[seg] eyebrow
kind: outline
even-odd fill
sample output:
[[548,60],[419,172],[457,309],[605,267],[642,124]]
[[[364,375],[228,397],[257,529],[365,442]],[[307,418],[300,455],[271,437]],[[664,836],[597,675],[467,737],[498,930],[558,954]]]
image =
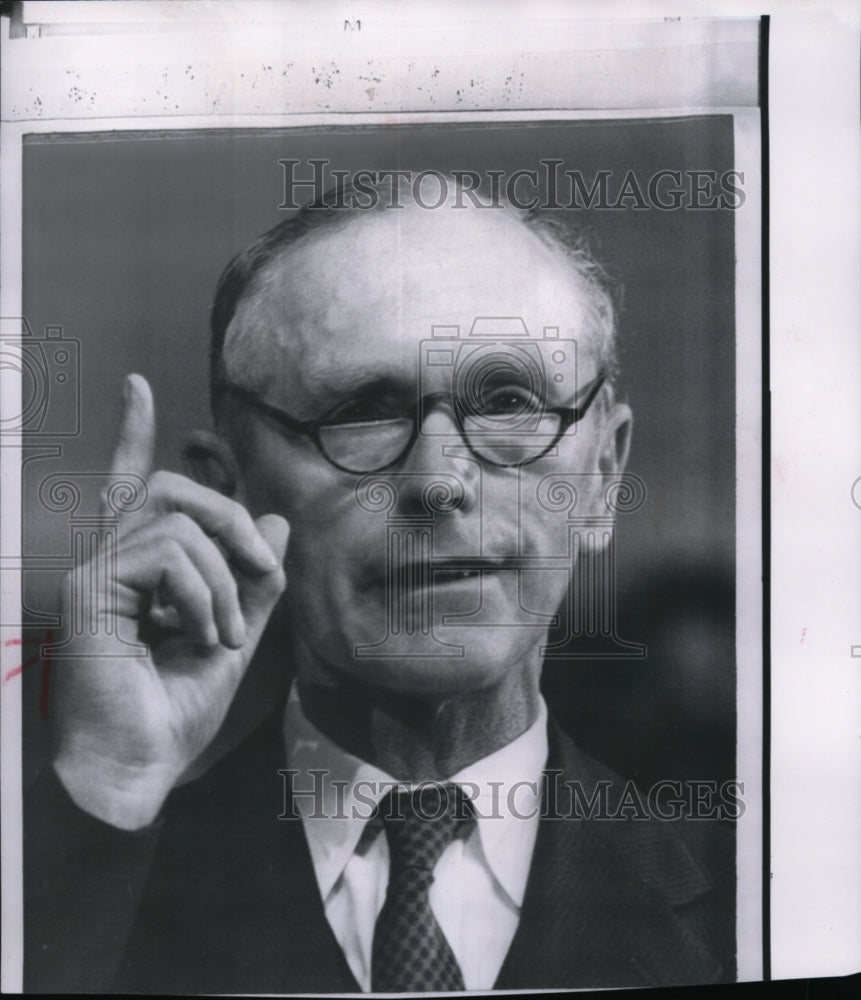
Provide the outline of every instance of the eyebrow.
[[342,402],[357,398],[381,398],[412,399],[418,391],[417,383],[413,380],[407,380],[391,375],[368,372],[343,371],[328,374],[325,383],[303,385],[309,410],[316,410],[316,416],[320,416]]

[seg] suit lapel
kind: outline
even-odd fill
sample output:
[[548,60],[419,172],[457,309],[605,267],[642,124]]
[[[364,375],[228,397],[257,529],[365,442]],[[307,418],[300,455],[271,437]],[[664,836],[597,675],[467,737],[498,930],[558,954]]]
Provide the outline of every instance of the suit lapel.
[[[668,824],[650,820],[542,818],[517,933],[496,983],[497,989],[664,985],[712,981],[720,976],[721,964],[705,949],[673,907],[689,904],[708,893],[708,883]],[[574,747],[551,722],[548,773],[557,772],[559,780],[548,780],[545,816],[571,814],[566,806],[564,780],[577,778],[587,790],[600,780],[613,780],[618,789],[619,780]]]
[[224,759],[209,774],[179,791],[169,804],[155,878],[149,888],[120,981],[123,992],[211,992],[215,993],[360,992],[326,918],[300,819],[279,819],[286,811],[281,770],[285,765],[279,715]]
[[[285,765],[279,715],[203,778],[181,791],[172,802],[158,861],[159,872],[148,892],[121,980],[125,991],[293,993],[360,992],[325,916],[300,819],[278,819],[285,813],[284,786],[278,771]],[[699,941],[686,915],[708,894],[708,884],[668,823],[611,820],[541,819],[519,927],[495,985],[497,989],[536,989],[711,982],[720,975],[720,965]],[[559,773],[559,783],[547,782],[550,791],[575,778],[585,787],[616,778],[577,749],[551,723],[548,771]],[[550,800],[544,813],[566,813],[563,804]]]
[[248,792],[246,809],[236,836],[234,852],[246,869],[236,882],[246,887],[244,913],[237,914],[237,936],[244,937],[244,948],[260,969],[257,992],[278,992],[288,988],[293,992],[361,992],[325,915],[301,819],[295,818],[291,801],[285,797],[284,782],[278,772],[286,766],[280,712],[258,745],[251,745],[249,759],[237,762],[236,777],[257,786]]

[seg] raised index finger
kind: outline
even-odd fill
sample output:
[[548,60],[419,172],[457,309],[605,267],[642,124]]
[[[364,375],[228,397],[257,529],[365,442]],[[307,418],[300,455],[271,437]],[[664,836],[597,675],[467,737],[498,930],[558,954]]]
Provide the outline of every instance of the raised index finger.
[[123,408],[118,437],[111,463],[111,473],[117,475],[130,473],[146,479],[152,471],[155,445],[155,420],[153,396],[149,385],[145,378],[138,374],[129,374],[124,378],[123,395]]

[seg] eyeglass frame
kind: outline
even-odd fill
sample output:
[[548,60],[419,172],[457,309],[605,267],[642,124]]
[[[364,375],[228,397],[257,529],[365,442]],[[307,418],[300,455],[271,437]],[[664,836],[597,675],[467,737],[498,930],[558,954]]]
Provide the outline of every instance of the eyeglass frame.
[[323,458],[335,468],[352,475],[366,475],[387,470],[395,466],[410,452],[419,436],[424,417],[441,402],[448,402],[458,432],[467,448],[480,461],[502,468],[511,468],[530,464],[546,456],[558,443],[569,428],[583,419],[607,380],[609,374],[603,370],[580,391],[588,390],[585,399],[575,407],[544,407],[543,412],[560,416],[560,424],[552,440],[539,455],[520,461],[508,463],[496,462],[478,453],[468,439],[463,423],[463,415],[457,405],[453,403],[450,391],[426,394],[418,400],[413,410],[391,419],[411,418],[412,431],[406,444],[395,458],[379,467],[360,471],[343,466],[326,453],[320,437],[321,428],[338,425],[328,423],[330,417],[344,404],[340,403],[319,419],[306,421],[297,419],[284,410],[268,403],[252,391],[225,380],[219,384],[218,391],[231,394],[253,409],[290,431],[309,438]]

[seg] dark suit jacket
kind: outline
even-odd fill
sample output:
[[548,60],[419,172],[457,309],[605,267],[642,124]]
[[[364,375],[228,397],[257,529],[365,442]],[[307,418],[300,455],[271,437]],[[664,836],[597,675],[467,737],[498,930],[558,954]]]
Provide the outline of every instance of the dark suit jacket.
[[[30,798],[25,818],[25,990],[36,992],[350,992],[359,990],[325,917],[300,819],[278,819],[286,811],[281,717],[264,727],[199,780],[171,794],[159,823],[140,833],[123,833],[80,812],[52,774],[43,776]],[[518,929],[495,988],[530,989],[699,983],[734,979],[734,837],[714,821],[602,820],[542,818]],[[551,722],[549,768],[590,788],[597,781],[620,780],[577,749]],[[681,834],[698,842],[687,846]]]

